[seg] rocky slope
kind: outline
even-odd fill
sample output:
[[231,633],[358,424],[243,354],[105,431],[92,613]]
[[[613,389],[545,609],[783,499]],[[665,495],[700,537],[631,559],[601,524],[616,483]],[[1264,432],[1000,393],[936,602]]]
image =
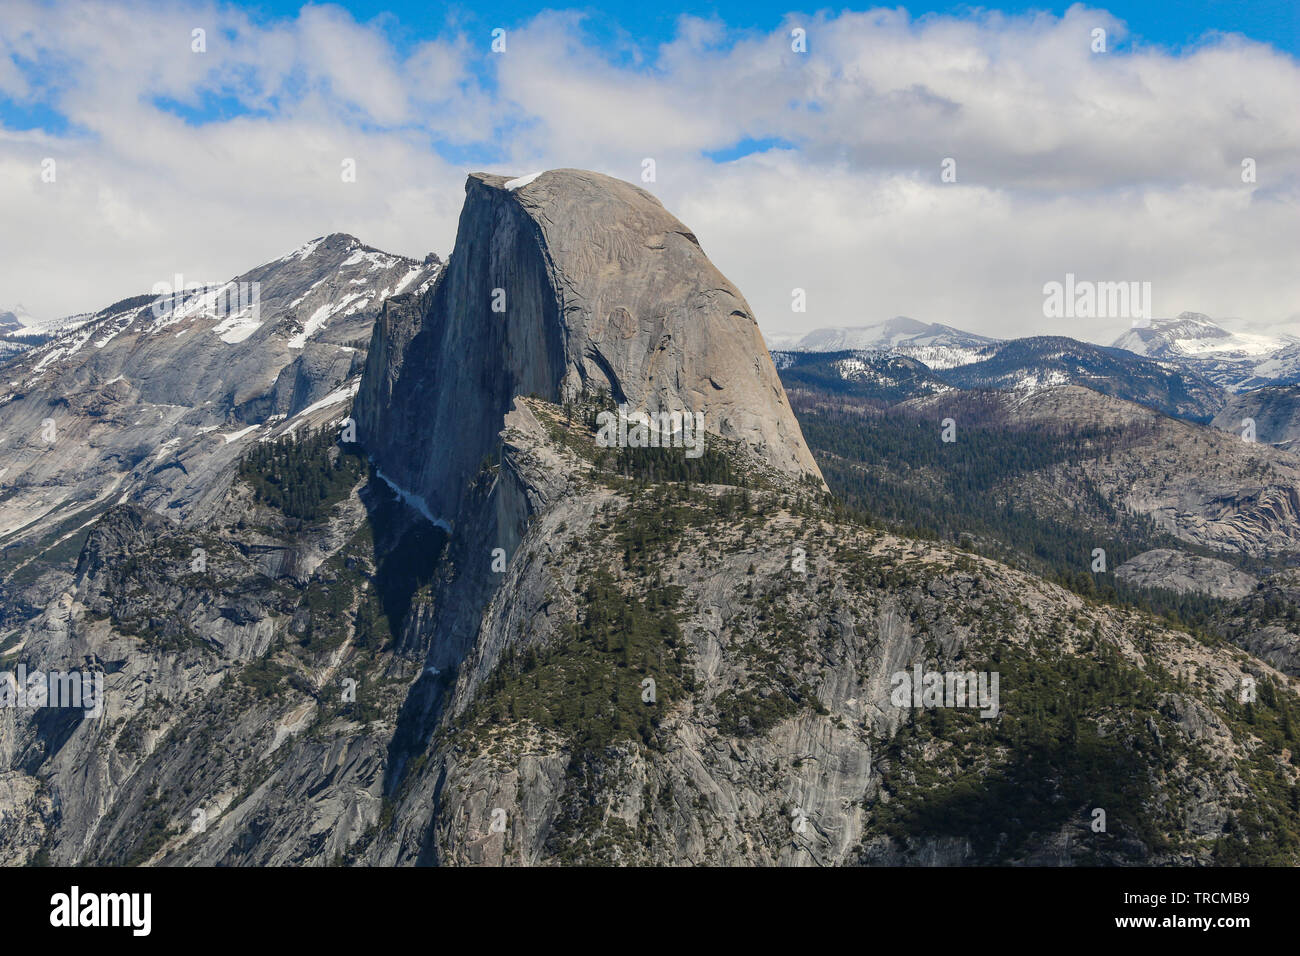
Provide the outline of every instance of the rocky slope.
[[1241,600],[1223,608],[1214,622],[1217,631],[1255,656],[1292,676],[1300,676],[1300,572],[1287,570],[1270,577],[1256,590]]
[[[413,787],[397,818],[434,801],[435,812],[423,859],[447,863],[629,862],[805,864],[1112,860],[1187,861],[1209,858],[1236,783],[1230,726],[1212,710],[1216,690],[1183,688],[1153,676],[1246,664],[1239,652],[1209,651],[1189,638],[1088,602],[994,563],[870,530],[827,522],[797,505],[792,490],[752,488],[745,503],[728,502],[732,490],[588,486],[582,479],[583,442],[565,438],[565,482],[554,484],[554,433],[562,429],[560,410],[530,403],[510,418],[509,445],[533,450],[511,468],[535,488],[551,488],[485,617],[476,650],[459,676],[451,705],[428,755],[441,769]],[[889,700],[891,675],[911,667],[997,669],[1029,709],[1026,681],[1058,668],[1093,673],[1106,659],[1144,684],[1137,707],[1114,724],[1081,700],[1076,715],[1100,743],[1100,776],[1085,785],[1072,758],[1059,754],[1030,771],[1005,762],[1015,746],[976,718],[936,726]],[[1163,819],[1135,792],[1121,793],[1118,750],[1154,738],[1169,757],[1186,746],[1204,756],[1222,746],[1202,797],[1189,801],[1191,777],[1158,775],[1172,815]],[[1092,842],[1085,836],[1090,788],[1101,781],[1134,830]],[[592,620],[602,584],[625,602],[624,621],[611,635]],[[998,806],[1013,789],[1043,787],[1050,776],[1061,797]],[[637,694],[649,677],[659,690],[653,706]],[[498,809],[508,825],[498,836],[489,824]]]
[[[1030,393],[953,392],[882,407],[840,387],[823,387],[803,372],[792,395],[798,415],[833,489],[852,505],[887,525],[954,542],[1065,583],[1081,594],[1132,603],[1206,633],[1226,638],[1279,666],[1291,668],[1295,645],[1293,588],[1288,584],[1300,562],[1293,518],[1297,476],[1292,455],[1232,433],[1169,419],[1142,407],[1069,385]],[[952,444],[936,442],[945,421],[952,423]]]
[[1086,505],[1087,498],[1077,493],[1083,482],[1113,508],[1152,519],[1156,527],[1181,541],[1230,554],[1261,556],[1300,552],[1300,466],[1294,456],[1262,444],[1246,442],[1234,435],[1157,414],[1143,407],[1075,386],[1063,386],[1021,397],[1005,393],[994,399],[957,393],[909,401],[910,408],[924,411],[937,424],[946,415],[971,424],[992,419],[1009,425],[1086,426],[1114,431],[1119,442],[1098,445],[1094,454],[1059,463],[1032,476],[1021,476],[1006,493],[1036,508],[1068,514]]
[[1122,564],[1114,571],[1119,579],[1137,587],[1160,587],[1186,593],[1199,593],[1222,598],[1240,598],[1250,594],[1256,589],[1258,581],[1250,575],[1235,569],[1232,565],[1220,560],[1188,554],[1170,549],[1154,549],[1135,556]]
[[[82,864],[330,862],[379,818],[387,740],[404,686],[421,673],[420,663],[397,656],[378,593],[364,586],[366,572],[374,574],[372,537],[396,502],[348,487],[325,521],[302,523],[259,504],[246,486],[237,481],[209,522],[186,528],[135,505],[116,506],[95,525],[78,562],[75,585],[25,628],[7,658],[35,667],[104,672],[104,715],[94,718],[63,710],[6,710],[0,728],[5,785],[16,797],[5,808],[4,863],[44,861]],[[196,571],[195,551],[201,548],[206,564]]]
[[[40,583],[47,570],[70,556],[57,549],[79,548],[86,528],[111,505],[129,501],[184,517],[208,501],[245,446],[267,435],[303,425],[350,398],[357,385],[376,312],[385,297],[427,286],[439,271],[435,260],[423,263],[379,252],[346,235],[333,235],[312,241],[293,253],[229,281],[174,297],[145,294],[115,304],[12,360],[0,372],[0,578],[8,611],[26,610],[64,585],[62,575]],[[24,590],[40,584],[30,597]]]

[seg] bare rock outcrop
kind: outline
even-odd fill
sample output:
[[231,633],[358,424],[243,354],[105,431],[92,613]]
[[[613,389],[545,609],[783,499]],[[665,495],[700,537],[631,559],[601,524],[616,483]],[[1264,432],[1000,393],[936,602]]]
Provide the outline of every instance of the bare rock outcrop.
[[603,390],[632,410],[703,412],[707,432],[740,442],[759,461],[789,473],[821,476],[792,412],[750,308],[740,293],[710,262],[693,234],[645,190],[600,174],[575,170],[555,170],[517,180],[477,172],[468,178],[455,249],[441,278],[427,296],[391,302],[377,326],[357,407],[360,438],[387,477],[423,502],[432,516],[455,520],[470,480],[491,453],[514,398],[532,394],[556,402]]
[[1200,593],[1219,598],[1240,598],[1255,590],[1258,581],[1249,574],[1237,570],[1228,562],[1168,549],[1154,549],[1131,558],[1116,569],[1116,577],[1134,586],[1163,588],[1184,593]]

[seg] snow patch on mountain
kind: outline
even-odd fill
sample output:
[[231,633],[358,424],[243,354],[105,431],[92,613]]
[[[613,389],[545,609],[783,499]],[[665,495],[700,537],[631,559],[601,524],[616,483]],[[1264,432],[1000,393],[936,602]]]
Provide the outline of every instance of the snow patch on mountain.
[[767,338],[769,348],[779,348],[793,352],[823,352],[852,351],[875,352],[911,358],[934,370],[952,369],[984,360],[993,354],[1002,341],[936,323],[924,323],[901,316],[880,323],[855,327],[817,329],[791,341],[789,333],[779,333]]
[[951,369],[975,363],[992,355],[996,349],[995,345],[972,347],[926,345],[928,346],[899,346],[888,351],[892,354],[913,358],[935,371]]
[[264,323],[260,316],[260,309],[250,308],[231,316],[212,328],[212,332],[217,335],[225,344],[237,344],[244,341],[261,327]]
[[350,314],[361,310],[371,299],[371,293],[363,292],[349,295],[335,303],[327,303],[316,310],[304,325],[303,330],[288,341],[288,348],[297,349],[305,347],[307,340],[326,325],[327,320],[335,316]]
[[510,192],[528,185],[541,176],[544,171],[539,171],[534,173],[508,181],[504,184],[504,188]]
[[402,277],[392,291],[386,295],[381,294],[381,298],[385,298],[389,295],[396,295],[400,293],[417,277],[424,271],[423,265],[413,265],[405,276]]
[[331,393],[324,398],[296,413],[294,417],[307,415],[324,408],[337,404],[353,397],[357,393],[360,383],[359,379],[348,385],[343,387]]
[[349,258],[340,263],[340,268],[344,268],[364,262],[370,262],[370,271],[391,268],[401,260],[397,257],[377,251],[367,251],[363,249],[357,249]]
[[1275,381],[1288,382],[1300,380],[1300,339],[1288,334],[1270,335],[1233,331],[1224,328],[1203,314],[1186,312],[1173,319],[1157,319],[1127,331],[1116,340],[1113,346],[1141,356],[1173,362],[1202,374],[1219,385],[1235,391],[1257,387]]
[[[832,363],[832,367],[836,370],[842,380],[857,383],[868,383],[886,388],[901,386],[906,380],[899,376],[889,374],[884,370],[890,366],[886,363],[872,363],[864,357],[854,356],[838,360]],[[882,358],[887,358],[887,352],[874,353]]]
[[1072,378],[1061,370],[1048,370],[1041,372],[1026,372],[1009,382],[1009,390],[1016,392],[1024,392],[1032,394],[1047,389],[1071,384]]
[[375,472],[405,504],[418,512],[432,524],[450,533],[451,529],[450,524],[445,520],[434,516],[423,497],[402,487],[389,478],[382,470],[376,467]]
[[234,443],[262,426],[255,424],[235,432],[222,435],[226,444]]

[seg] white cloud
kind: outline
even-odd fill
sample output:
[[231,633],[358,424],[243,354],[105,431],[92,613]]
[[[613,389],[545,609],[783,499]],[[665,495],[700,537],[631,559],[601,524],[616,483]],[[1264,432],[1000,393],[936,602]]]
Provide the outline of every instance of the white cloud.
[[[28,107],[53,106],[73,129],[61,136],[0,130],[0,201],[8,227],[0,233],[0,304],[21,301],[39,316],[96,308],[178,272],[224,279],[329,231],[350,231],[373,245],[412,255],[451,250],[465,172],[481,167],[515,175],[546,167],[585,166],[638,182],[643,157],[655,158],[659,181],[647,185],[697,233],[716,263],[742,288],[765,328],[797,330],[906,314],[995,334],[1068,334],[1106,342],[1117,327],[1050,324],[1041,314],[1042,283],[1065,276],[1151,281],[1158,314],[1191,309],[1263,323],[1300,322],[1300,111],[1300,66],[1269,47],[1237,37],[1218,38],[1178,57],[1155,48],[1113,50],[1125,28],[1112,14],[1074,6],[1064,15],[909,18],[899,9],[789,19],[772,33],[730,33],[722,22],[683,18],[675,40],[654,50],[595,44],[577,13],[546,13],[510,28],[507,54],[489,53],[490,36],[451,30],[400,52],[379,22],[359,23],[337,7],[306,7],[296,19],[261,21],[231,7],[16,2],[0,22],[0,91]],[[196,110],[235,100],[255,113],[196,125],[155,104],[160,100]],[[704,155],[746,139],[794,144],[722,165]],[[1112,53],[1091,53],[1091,29],[1107,29]],[[808,289],[809,313],[790,313],[790,289]],[[208,30],[208,54],[190,53],[190,30]],[[807,29],[809,53],[791,52],[789,30]],[[40,160],[58,159],[58,183],[40,182]],[[1242,157],[1258,161],[1258,184],[1241,183]],[[956,159],[958,183],[940,182],[940,161]],[[357,183],[340,181],[342,159],[356,159]],[[34,75],[15,66],[14,55],[46,65]]]

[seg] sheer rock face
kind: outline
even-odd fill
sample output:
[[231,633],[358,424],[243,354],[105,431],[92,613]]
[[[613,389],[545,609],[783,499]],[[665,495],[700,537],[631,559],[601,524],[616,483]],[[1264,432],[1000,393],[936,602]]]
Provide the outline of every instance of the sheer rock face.
[[514,396],[533,394],[554,401],[602,388],[634,410],[704,412],[706,431],[742,442],[758,460],[792,474],[821,476],[798,427],[747,302],[708,260],[692,233],[644,190],[596,173],[556,169],[520,184],[502,177],[476,173],[468,179],[455,250],[439,283],[427,296],[390,303],[377,328],[357,408],[361,439],[390,480],[423,499],[434,516],[455,518],[466,486],[485,456],[492,453]]

